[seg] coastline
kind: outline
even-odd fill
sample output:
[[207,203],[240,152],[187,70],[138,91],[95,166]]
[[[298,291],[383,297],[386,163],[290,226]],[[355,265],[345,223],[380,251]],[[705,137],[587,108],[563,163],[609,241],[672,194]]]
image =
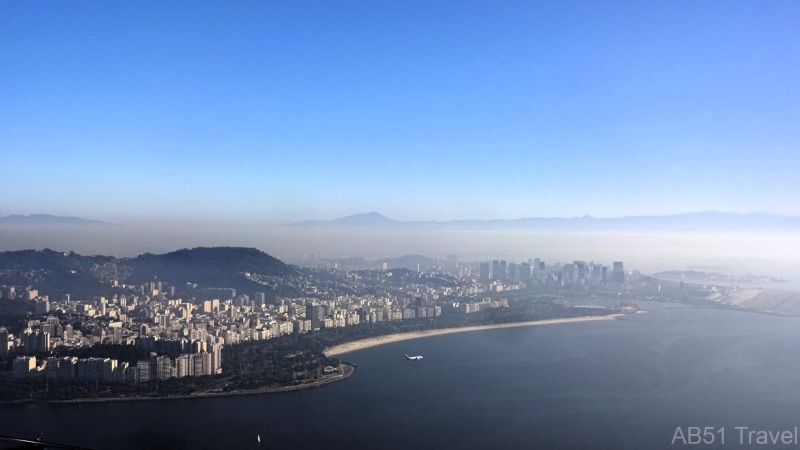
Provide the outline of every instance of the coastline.
[[0,401],[0,404],[47,403],[94,403],[115,402],[138,401],[155,401],[174,400],[197,399],[232,396],[239,395],[250,395],[280,393],[309,389],[322,386],[332,383],[345,380],[354,374],[357,368],[356,365],[343,362],[340,364],[345,367],[344,373],[339,375],[298,385],[271,387],[266,387],[254,389],[225,392],[203,392],[185,395],[159,396],[110,397],[100,398],[80,398],[65,400],[42,400],[30,399],[10,401]]
[[419,331],[380,336],[341,344],[328,348],[324,350],[325,355],[329,357],[364,349],[380,345],[414,339],[447,334],[473,331],[530,326],[570,323],[592,321],[609,320],[628,315],[623,313],[602,316],[581,317],[573,318],[551,319],[532,321],[461,327]]
[[[602,316],[586,316],[582,317],[553,319],[460,327],[400,333],[359,340],[337,345],[324,350],[325,355],[329,357],[390,343],[440,335],[465,332],[529,326],[546,325],[594,321],[613,320],[630,314],[618,313]],[[254,389],[225,392],[201,392],[189,394],[166,396],[143,396],[121,397],[87,398],[80,398],[65,400],[42,400],[30,399],[10,401],[0,401],[0,404],[45,403],[96,403],[111,402],[179,400],[209,398],[242,395],[255,395],[288,392],[309,389],[344,380],[353,375],[358,365],[342,362],[344,369],[342,374],[298,385],[267,387]]]

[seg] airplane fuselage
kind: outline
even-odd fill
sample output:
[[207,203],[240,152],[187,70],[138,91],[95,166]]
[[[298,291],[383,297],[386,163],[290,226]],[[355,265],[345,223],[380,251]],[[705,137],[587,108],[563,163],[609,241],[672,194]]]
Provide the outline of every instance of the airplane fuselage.
[[405,355],[405,358],[408,360],[415,361],[423,359],[423,357],[421,356],[411,356]]

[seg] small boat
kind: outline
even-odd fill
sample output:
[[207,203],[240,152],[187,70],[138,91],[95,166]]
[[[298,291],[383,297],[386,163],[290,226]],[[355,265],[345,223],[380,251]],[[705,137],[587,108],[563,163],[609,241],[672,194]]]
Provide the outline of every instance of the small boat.
[[257,435],[257,442],[259,443],[261,442],[260,435]]

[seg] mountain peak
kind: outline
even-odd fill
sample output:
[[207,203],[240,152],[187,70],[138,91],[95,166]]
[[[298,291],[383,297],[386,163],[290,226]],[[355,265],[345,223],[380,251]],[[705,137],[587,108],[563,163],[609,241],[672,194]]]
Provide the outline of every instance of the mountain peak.
[[366,213],[358,213],[343,217],[336,220],[353,219],[368,219],[372,220],[376,219],[381,220],[392,220],[377,212],[373,211]]
[[377,212],[373,211],[371,212],[354,214],[328,221],[324,220],[307,220],[299,223],[296,225],[333,225],[356,226],[372,226],[397,224],[401,222],[389,218]]
[[77,217],[72,217],[58,216],[47,214],[32,214],[27,216],[23,215],[11,215],[0,217],[0,224],[41,225],[108,225],[108,223],[96,220],[90,220]]

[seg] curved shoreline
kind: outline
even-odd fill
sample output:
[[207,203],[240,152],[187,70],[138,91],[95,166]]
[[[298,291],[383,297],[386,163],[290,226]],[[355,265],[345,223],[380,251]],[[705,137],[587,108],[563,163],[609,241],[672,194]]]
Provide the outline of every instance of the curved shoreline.
[[[390,343],[408,340],[454,333],[529,326],[584,322],[591,321],[612,320],[629,314],[618,313],[602,316],[594,316],[505,323],[499,324],[470,326],[400,333],[359,340],[337,345],[324,350],[325,355],[329,357]],[[343,362],[341,364],[346,367],[343,374],[299,385],[268,387],[246,390],[223,392],[205,392],[168,396],[141,396],[123,397],[81,398],[65,400],[56,400],[30,399],[11,401],[0,401],[0,404],[43,403],[90,403],[140,401],[155,401],[197,399],[243,395],[254,395],[287,392],[309,389],[344,380],[353,375],[357,369],[357,365]]]
[[114,397],[90,398],[80,398],[64,400],[43,400],[31,399],[8,401],[0,401],[0,404],[45,403],[95,403],[114,402],[137,401],[153,401],[176,400],[197,399],[245,395],[269,394],[295,391],[313,388],[336,382],[345,380],[354,374],[357,368],[356,365],[343,362],[340,364],[346,367],[345,373],[335,376],[298,385],[271,387],[266,387],[254,389],[224,392],[202,392],[194,394],[186,394],[167,396],[150,396]]
[[542,325],[604,320],[611,320],[628,314],[619,313],[602,316],[597,316],[543,320],[486,325],[469,326],[401,333],[381,336],[359,340],[337,345],[324,350],[326,357],[335,356],[380,345],[407,340],[454,333],[494,329]]

